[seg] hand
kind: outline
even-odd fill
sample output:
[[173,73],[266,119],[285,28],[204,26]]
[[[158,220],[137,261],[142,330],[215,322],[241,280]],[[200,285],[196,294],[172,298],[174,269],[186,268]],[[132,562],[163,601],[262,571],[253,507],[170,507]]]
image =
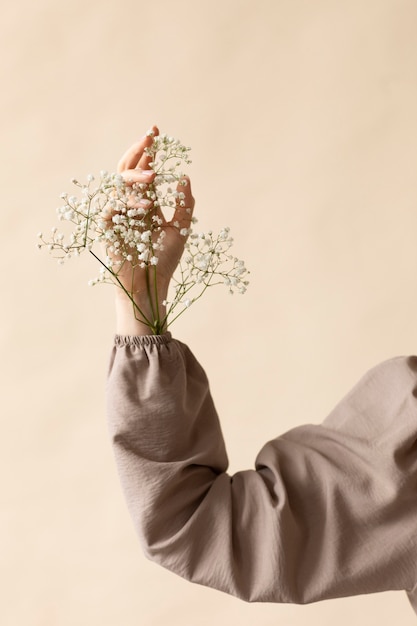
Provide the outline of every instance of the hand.
[[[159,208],[152,211],[163,221],[161,227],[165,234],[163,250],[158,250],[158,262],[156,266],[148,266],[144,268],[137,267],[133,269],[131,264],[126,261],[118,274],[118,278],[125,289],[134,294],[134,300],[137,307],[135,312],[132,301],[120,287],[116,291],[117,332],[121,334],[150,334],[151,330],[141,319],[140,310],[147,319],[154,323],[158,320],[164,320],[165,310],[163,303],[167,296],[170,281],[182,255],[187,237],[179,233],[181,229],[190,227],[195,201],[192,195],[189,178],[184,176],[185,186],[179,184],[176,189],[184,193],[184,206],[177,205],[172,219],[168,221]],[[155,177],[155,173],[149,167],[151,157],[145,153],[145,148],[152,146],[152,137],[147,135],[130,147],[119,161],[117,170],[124,178],[128,186],[138,183],[151,184]],[[157,285],[157,297],[154,289],[149,290],[149,280],[152,285]],[[155,136],[159,134],[159,129],[155,125],[152,129]],[[164,332],[164,327],[156,327],[156,333]]]

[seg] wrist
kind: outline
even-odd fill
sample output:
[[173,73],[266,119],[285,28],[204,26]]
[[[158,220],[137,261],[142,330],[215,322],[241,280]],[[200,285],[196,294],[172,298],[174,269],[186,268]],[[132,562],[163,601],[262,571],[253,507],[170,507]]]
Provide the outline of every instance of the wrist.
[[135,297],[133,302],[126,294],[122,293],[116,295],[116,333],[120,335],[141,335],[162,334],[167,331],[166,320],[166,308],[162,303],[166,297],[165,289],[161,291],[158,303],[150,302],[148,296],[139,297]]

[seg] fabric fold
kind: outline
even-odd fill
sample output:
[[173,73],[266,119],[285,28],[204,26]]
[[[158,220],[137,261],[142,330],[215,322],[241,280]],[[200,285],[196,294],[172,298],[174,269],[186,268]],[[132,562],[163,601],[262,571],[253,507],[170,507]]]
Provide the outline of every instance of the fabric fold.
[[192,582],[209,586],[248,601],[308,603],[326,599],[393,590],[408,590],[410,601],[416,611],[415,597],[417,546],[417,356],[398,356],[380,363],[364,374],[321,424],[301,425],[266,443],[256,457],[255,468],[228,475],[228,460],[221,428],[205,372],[188,347],[168,334],[154,338],[116,336],[111,356],[107,386],[108,418],[115,458],[129,511],[147,557]]

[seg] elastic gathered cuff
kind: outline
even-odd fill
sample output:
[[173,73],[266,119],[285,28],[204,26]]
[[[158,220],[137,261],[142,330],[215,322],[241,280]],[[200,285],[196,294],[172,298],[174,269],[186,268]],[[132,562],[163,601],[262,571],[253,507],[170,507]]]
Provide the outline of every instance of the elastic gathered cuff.
[[114,338],[114,342],[117,347],[130,346],[134,345],[141,347],[152,345],[161,345],[169,343],[171,341],[172,337],[171,333],[168,331],[161,335],[133,335],[122,335],[116,334]]

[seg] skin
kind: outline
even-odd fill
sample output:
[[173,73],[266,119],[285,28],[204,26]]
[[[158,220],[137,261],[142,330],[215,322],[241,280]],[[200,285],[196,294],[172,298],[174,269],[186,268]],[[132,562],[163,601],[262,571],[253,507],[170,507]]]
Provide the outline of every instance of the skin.
[[[174,226],[174,222],[179,222],[180,228],[189,228],[195,203],[191,189],[189,177],[184,177],[187,186],[178,185],[177,189],[185,194],[185,207],[180,207],[178,203],[171,221],[167,221],[159,208],[157,214],[163,221],[162,227],[165,232],[164,249],[158,252],[158,263],[156,267],[158,290],[158,303],[160,320],[164,318],[165,308],[162,303],[167,297],[170,281],[182,255],[186,238],[180,234],[178,227]],[[151,183],[156,175],[149,167],[150,159],[143,151],[152,144],[152,137],[145,136],[128,148],[119,161],[117,170],[126,180],[127,186],[136,183]],[[121,288],[116,288],[116,333],[123,335],[148,335],[151,331],[145,324],[135,319],[132,303]],[[133,289],[136,303],[148,318],[152,319],[152,307],[147,294],[145,271],[137,268],[133,274]],[[128,291],[132,289],[132,270],[130,264],[126,263],[123,267],[123,271],[119,275],[119,279]],[[155,135],[159,135],[159,129],[154,125],[152,129]]]

